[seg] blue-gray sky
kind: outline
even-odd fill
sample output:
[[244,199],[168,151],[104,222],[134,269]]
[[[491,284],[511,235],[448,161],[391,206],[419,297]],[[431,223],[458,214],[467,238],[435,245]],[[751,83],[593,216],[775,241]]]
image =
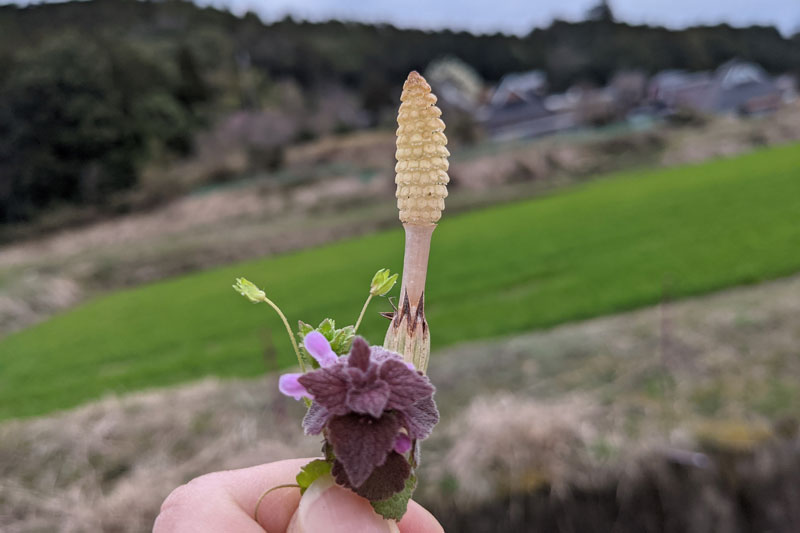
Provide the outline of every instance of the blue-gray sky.
[[[587,9],[596,4],[595,0],[196,0],[202,4],[210,4],[228,8],[237,13],[243,13],[249,9],[268,21],[278,19],[287,14],[308,20],[318,21],[332,18],[372,22],[390,22],[401,27],[464,29],[477,32],[503,31],[510,33],[524,34],[534,26],[545,26],[555,17],[570,20],[581,19]],[[697,24],[712,24],[726,22],[736,26],[760,24],[777,26],[785,35],[800,31],[800,0],[611,0],[611,5],[618,18],[633,23],[644,23],[680,27]]]
[[[195,0],[199,4],[226,8],[240,15],[249,10],[259,14],[266,21],[278,20],[288,14],[298,18],[313,21],[336,19],[369,22],[389,22],[401,27],[430,29],[449,28],[484,33],[498,31],[525,35],[533,26],[546,26],[554,18],[573,20],[581,19],[589,8],[596,4],[598,0]],[[800,0],[610,0],[612,7],[618,18],[631,23],[643,23],[677,28],[700,24],[714,24],[725,22],[737,26],[756,24],[777,26],[785,36],[800,31]],[[19,4],[37,3],[43,0],[10,0]],[[1,5],[9,0],[0,0]]]

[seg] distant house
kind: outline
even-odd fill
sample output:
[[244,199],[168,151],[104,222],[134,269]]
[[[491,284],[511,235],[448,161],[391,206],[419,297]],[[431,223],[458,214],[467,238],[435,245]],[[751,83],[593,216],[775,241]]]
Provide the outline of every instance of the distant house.
[[784,103],[793,103],[798,97],[798,87],[797,78],[790,74],[784,74],[775,78],[775,84],[781,93],[781,96]]
[[722,65],[713,72],[688,73],[683,71],[663,71],[652,78],[648,87],[648,101],[669,110],[687,108],[706,113],[737,113],[750,114],[776,110],[781,104],[782,92],[773,79],[759,66],[753,63],[732,60]]
[[546,92],[547,86],[547,78],[545,72],[538,70],[519,73],[511,73],[504,76],[499,83],[493,90],[489,102],[490,106],[501,106],[518,102],[524,102],[530,100],[536,96],[542,97]]
[[716,112],[728,112],[757,113],[776,110],[780,106],[782,94],[775,81],[757,64],[731,61],[717,69],[711,95],[711,104]]
[[492,92],[487,104],[479,111],[478,118],[489,136],[495,139],[512,139],[538,136],[575,127],[575,117],[573,111],[555,111],[548,108],[545,103],[546,83],[546,75],[541,71],[536,70],[522,73],[516,73],[505,75]]
[[647,94],[648,100],[652,103],[668,109],[689,108],[695,109],[704,108],[708,88],[711,82],[711,75],[707,72],[690,73],[677,70],[669,70],[655,74],[648,85]]

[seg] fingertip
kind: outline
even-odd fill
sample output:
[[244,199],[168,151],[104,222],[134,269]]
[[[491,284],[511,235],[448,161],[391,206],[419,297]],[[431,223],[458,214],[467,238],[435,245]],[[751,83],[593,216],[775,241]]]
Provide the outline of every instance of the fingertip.
[[301,500],[298,510],[292,522],[293,526],[288,531],[292,533],[296,532],[311,533],[316,532],[337,533],[388,533],[395,530],[388,523],[375,513],[368,501],[349,490],[335,484],[334,480],[329,476],[324,476],[315,481],[309,488]]
[[398,524],[401,533],[444,533],[444,529],[430,512],[415,501],[411,500],[406,513]]

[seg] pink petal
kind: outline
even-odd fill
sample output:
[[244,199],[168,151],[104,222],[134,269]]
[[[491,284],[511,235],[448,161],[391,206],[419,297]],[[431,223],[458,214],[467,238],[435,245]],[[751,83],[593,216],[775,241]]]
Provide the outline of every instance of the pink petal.
[[327,339],[319,331],[313,331],[304,336],[304,344],[305,348],[317,361],[323,368],[328,367],[337,362],[338,356],[333,352]]
[[312,396],[298,380],[303,374],[299,373],[290,373],[279,376],[279,391],[285,395],[292,397],[296,400],[299,400],[303,397],[313,398]]
[[401,433],[397,435],[394,446],[394,451],[400,454],[404,454],[408,452],[411,448],[412,442],[409,436],[405,434]]

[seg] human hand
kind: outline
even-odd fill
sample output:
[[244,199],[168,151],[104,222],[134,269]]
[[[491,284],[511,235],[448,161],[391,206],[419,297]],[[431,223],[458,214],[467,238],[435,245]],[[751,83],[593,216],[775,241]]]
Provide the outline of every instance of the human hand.
[[[265,491],[278,485],[294,484],[296,474],[312,459],[293,459],[237,470],[212,473],[197,478],[173,491],[164,502],[154,524],[153,533],[281,533],[285,533],[300,501],[299,489],[294,488],[277,489],[266,495],[258,505],[257,522],[253,516],[258,500]],[[305,518],[306,528],[316,533],[364,533],[389,531],[384,521],[376,515],[367,501],[348,490],[337,486],[327,491],[315,501]],[[441,533],[443,529],[431,514],[416,502],[410,501],[408,510],[398,525],[400,533]]]

